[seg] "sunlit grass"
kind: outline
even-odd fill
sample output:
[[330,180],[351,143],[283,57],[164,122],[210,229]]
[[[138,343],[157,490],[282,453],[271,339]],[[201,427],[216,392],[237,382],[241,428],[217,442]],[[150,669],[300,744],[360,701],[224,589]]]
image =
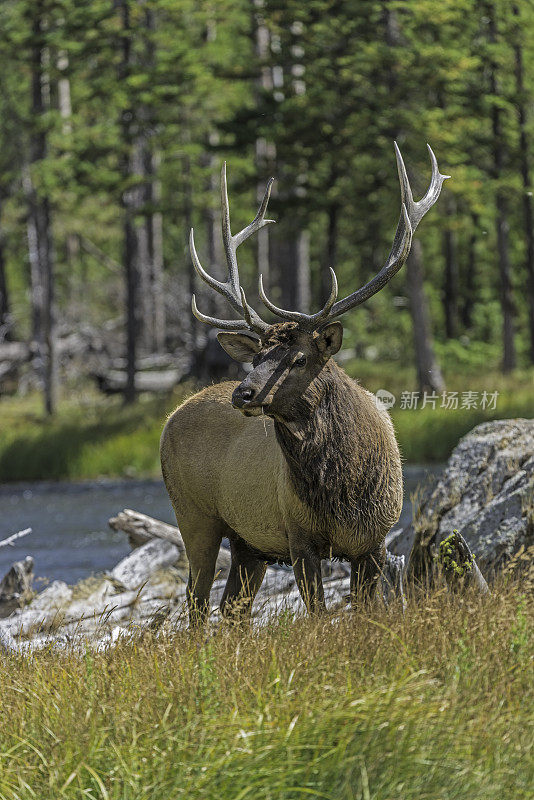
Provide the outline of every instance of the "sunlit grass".
[[0,799],[49,799],[86,797],[114,800],[159,800],[167,798],[296,800],[303,797],[371,800],[494,800],[506,797],[522,800],[530,798],[534,780],[532,603],[517,582],[498,588],[493,596],[454,598],[442,591],[409,606],[404,616],[399,607],[319,620],[282,616],[264,629],[246,633],[223,629],[209,638],[185,632],[161,639],[149,634],[104,653],[71,654],[43,653],[2,662],[0,673]]

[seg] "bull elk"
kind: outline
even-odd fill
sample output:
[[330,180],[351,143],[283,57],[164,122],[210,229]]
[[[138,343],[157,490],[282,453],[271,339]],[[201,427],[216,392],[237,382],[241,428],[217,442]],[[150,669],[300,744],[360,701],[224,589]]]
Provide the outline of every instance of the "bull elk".
[[238,234],[231,234],[225,165],[222,170],[221,183],[223,240],[228,266],[227,281],[218,281],[204,270],[196,253],[193,230],[190,235],[191,258],[198,274],[211,288],[223,295],[240,317],[232,320],[217,319],[200,313],[193,295],[192,310],[197,319],[221,330],[217,338],[226,352],[239,361],[253,363],[245,380],[208,386],[178,407],[167,421],[160,442],[162,473],[186,547],[190,570],[187,594],[191,625],[206,620],[218,552],[224,536],[231,542],[231,567],[220,607],[224,616],[248,614],[269,562],[291,563],[303,601],[311,612],[325,607],[320,559],[335,557],[351,562],[351,596],[354,602],[373,591],[385,559],[385,535],[399,518],[403,499],[401,461],[391,419],[372,394],[347,375],[332,358],[342,345],[343,327],[335,319],[364,302],[385,286],[407,260],[415,227],[438,199],[445,176],[440,174],[434,154],[428,145],[432,168],[431,184],[421,201],[414,202],[402,155],[394,144],[401,190],[401,211],[391,252],[384,266],[367,284],[339,301],[336,275],[331,268],[331,293],[323,308],[313,315],[279,308],[266,296],[260,275],[259,294],[265,307],[282,321],[270,325],[248,304],[239,277],[236,251],[240,244],[272,221],[265,217],[273,179],[269,183],[255,219]]

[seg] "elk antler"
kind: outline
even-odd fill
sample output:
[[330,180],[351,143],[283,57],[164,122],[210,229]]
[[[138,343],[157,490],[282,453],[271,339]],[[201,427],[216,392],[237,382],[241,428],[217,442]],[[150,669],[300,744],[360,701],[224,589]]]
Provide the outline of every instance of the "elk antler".
[[203,280],[212,288],[224,296],[233,308],[240,313],[241,318],[237,320],[224,320],[204,315],[197,308],[195,295],[192,298],[192,311],[196,318],[213,326],[227,330],[252,330],[260,334],[266,331],[269,326],[247,303],[244,291],[240,285],[236,251],[237,247],[257,231],[275,220],[265,219],[273,178],[269,180],[258,212],[253,221],[237,234],[232,235],[230,224],[230,214],[227,190],[226,163],[223,163],[221,174],[222,234],[228,268],[228,274],[225,282],[219,281],[208,274],[202,267],[195,248],[193,227],[190,233],[190,250],[193,264],[196,271]]
[[432,166],[432,175],[429,187],[423,198],[419,202],[414,201],[402,156],[395,141],[395,151],[401,190],[401,212],[391,251],[385,264],[377,275],[365,285],[345,298],[337,302],[337,284],[335,272],[331,269],[332,289],[330,296],[322,310],[312,315],[281,309],[269,301],[265,294],[261,275],[259,281],[259,295],[266,307],[281,318],[298,322],[305,327],[313,329],[328,319],[334,318],[363,303],[385,286],[404,264],[410,251],[413,233],[424,215],[438,199],[444,179],[451,177],[439,173],[437,161],[432,149],[427,144]]

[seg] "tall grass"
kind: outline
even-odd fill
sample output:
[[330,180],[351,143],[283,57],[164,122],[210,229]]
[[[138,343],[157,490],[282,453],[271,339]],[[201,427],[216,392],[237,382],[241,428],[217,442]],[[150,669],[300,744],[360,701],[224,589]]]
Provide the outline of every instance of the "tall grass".
[[280,616],[265,628],[244,632],[224,628],[209,637],[185,632],[165,637],[147,634],[107,652],[80,655],[47,652],[2,662],[0,673],[0,799],[7,800],[82,798],[117,800],[218,800],[327,798],[331,800],[528,800],[534,784],[532,601],[517,582],[499,586],[491,597],[452,597],[441,591],[409,605],[404,615],[399,607],[315,619]]

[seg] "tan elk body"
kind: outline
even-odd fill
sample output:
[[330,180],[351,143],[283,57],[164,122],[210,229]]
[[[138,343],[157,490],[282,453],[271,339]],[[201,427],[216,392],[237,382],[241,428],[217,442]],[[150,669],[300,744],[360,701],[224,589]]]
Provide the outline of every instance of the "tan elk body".
[[237,235],[231,235],[225,169],[222,177],[223,235],[230,273],[225,284],[214,279],[201,268],[191,234],[192,261],[202,278],[227,298],[240,315],[238,320],[218,320],[199,313],[193,297],[193,310],[198,319],[230,332],[217,335],[221,344],[235,359],[252,362],[253,367],[244,382],[228,382],[208,387],[187,400],[169,417],[161,438],[161,461],[163,475],[185,544],[190,566],[188,593],[191,621],[195,624],[206,619],[218,552],[224,536],[230,540],[233,561],[220,608],[225,615],[248,613],[270,560],[292,564],[302,597],[311,611],[324,607],[320,559],[337,557],[351,561],[351,593],[355,602],[362,592],[368,594],[374,587],[385,558],[385,536],[400,514],[402,503],[402,476],[400,456],[390,417],[371,394],[346,375],[332,358],[342,345],[342,325],[332,319],[364,301],[381,288],[403,264],[409,252],[413,230],[438,196],[445,176],[440,175],[431,149],[432,181],[424,199],[414,203],[400,152],[396,150],[402,196],[402,209],[392,250],[382,271],[363,287],[337,303],[337,281],[332,270],[332,293],[320,313],[309,315],[277,308],[266,298],[260,278],[260,296],[267,307],[285,321],[268,326],[248,304],[239,282],[236,249],[246,238],[269,222],[265,217],[271,182],[255,220]]

